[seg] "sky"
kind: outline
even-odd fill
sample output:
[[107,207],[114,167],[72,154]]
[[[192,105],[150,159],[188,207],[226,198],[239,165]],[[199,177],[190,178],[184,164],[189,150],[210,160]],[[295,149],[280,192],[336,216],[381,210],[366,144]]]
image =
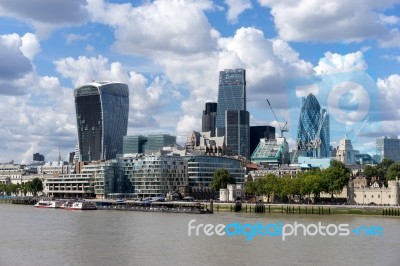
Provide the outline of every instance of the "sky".
[[[400,131],[400,68],[400,0],[256,0],[224,0],[214,1],[202,0],[116,1],[96,0],[0,0],[0,162],[28,163],[36,152],[44,154],[47,160],[57,160],[59,149],[64,160],[73,151],[77,140],[77,133],[73,89],[93,80],[119,81],[128,84],[130,91],[130,106],[128,134],[167,133],[177,135],[178,143],[183,144],[188,133],[201,130],[201,114],[207,101],[217,101],[219,71],[226,69],[246,68],[247,94],[247,107],[251,117],[251,125],[271,125],[279,127],[288,122],[289,132],[285,133],[291,147],[295,147],[301,98],[311,92],[315,94],[322,107],[328,110],[331,128],[331,143],[334,148],[345,135],[353,141],[355,149],[372,154],[376,153],[375,140],[383,136],[398,136]],[[266,103],[267,98],[276,114],[277,120]]]

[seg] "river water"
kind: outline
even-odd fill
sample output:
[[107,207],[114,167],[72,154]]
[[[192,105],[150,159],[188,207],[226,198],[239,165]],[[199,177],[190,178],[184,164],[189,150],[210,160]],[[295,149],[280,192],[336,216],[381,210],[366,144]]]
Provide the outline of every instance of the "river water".
[[[91,211],[67,211],[59,209],[36,209],[31,206],[0,204],[0,266],[16,265],[32,265],[151,265],[298,265],[400,265],[400,218],[391,217],[353,216],[342,215],[322,216],[316,215],[221,213],[203,215],[136,212],[103,210]],[[308,224],[321,222],[325,224],[349,224],[351,228],[362,226],[380,226],[383,230],[383,236],[357,236],[353,234],[346,236],[292,236],[283,241],[280,237],[264,236],[256,236],[248,242],[244,236],[208,236],[200,232],[197,237],[192,229],[192,236],[188,236],[188,223],[195,218],[193,225],[209,223],[215,225],[237,222],[242,224],[271,223],[299,223]]]

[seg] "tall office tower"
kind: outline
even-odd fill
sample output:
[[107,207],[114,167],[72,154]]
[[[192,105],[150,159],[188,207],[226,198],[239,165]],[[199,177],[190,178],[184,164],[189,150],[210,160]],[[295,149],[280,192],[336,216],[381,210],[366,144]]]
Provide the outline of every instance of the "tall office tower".
[[45,161],[45,159],[44,155],[43,155],[39,153],[35,153],[34,155],[33,153],[33,161]]
[[167,134],[155,134],[151,135],[147,135],[147,142],[144,148],[146,154],[150,154],[155,152],[159,152],[163,147],[170,147],[175,145],[176,143],[176,136],[174,136]]
[[129,107],[129,90],[127,85],[119,82],[107,82],[95,82],[89,83],[75,89],[74,91],[76,112],[80,158],[83,161],[89,161],[115,158],[117,153],[122,153],[123,141],[123,136],[127,134],[127,130]]
[[211,132],[210,136],[213,137],[215,137],[215,132],[216,126],[215,128],[216,119],[217,107],[217,103],[209,102],[207,102],[205,106],[205,110],[203,111],[202,122],[202,132]]
[[301,110],[300,115],[298,130],[298,137],[297,142],[298,146],[298,150],[305,151],[305,155],[310,157],[319,158],[325,158],[330,157],[330,146],[329,123],[329,116],[326,110],[321,108],[316,98],[313,94],[309,94],[306,99],[303,99],[303,105]]
[[216,129],[218,131],[216,132],[217,136],[223,136],[225,133],[225,112],[229,110],[241,110],[246,111],[246,84],[245,69],[233,69],[235,70],[227,69],[229,70],[220,71],[219,76],[218,105],[217,103]]
[[225,129],[226,129],[225,135],[226,141],[227,150],[226,155],[231,156],[239,155],[249,159],[249,153],[250,141],[249,134],[250,136],[249,121],[249,112],[241,110],[227,110],[226,113]]
[[123,153],[126,154],[140,154],[145,152],[145,146],[148,140],[148,138],[144,136],[140,135],[136,135],[132,136],[124,136],[123,139]]
[[386,159],[390,159],[396,162],[400,162],[400,139],[396,136],[392,136],[389,138],[385,136],[384,138],[376,139],[376,147],[379,154],[381,160]]
[[275,139],[275,127],[269,126],[250,126],[250,156],[251,156],[256,148],[260,141],[260,139],[267,139],[271,140]]

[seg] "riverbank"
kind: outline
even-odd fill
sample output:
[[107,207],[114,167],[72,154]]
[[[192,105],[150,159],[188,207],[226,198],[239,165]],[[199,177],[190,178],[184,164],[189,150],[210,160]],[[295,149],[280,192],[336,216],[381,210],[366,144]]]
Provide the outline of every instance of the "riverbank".
[[[215,212],[234,212],[257,213],[273,213],[296,214],[323,215],[332,215],[347,214],[364,215],[387,216],[396,216],[400,217],[400,206],[378,206],[356,205],[323,205],[301,204],[271,204],[261,203],[257,204],[251,203],[243,203],[239,204],[235,203],[223,203],[213,202],[213,206],[212,210]],[[206,203],[206,208],[210,208],[210,203]]]
[[[390,216],[396,217],[400,217],[400,206],[380,206],[358,205],[323,205],[301,204],[287,204],[247,203],[231,203],[209,202],[201,202],[201,209],[193,209],[194,206],[189,206],[197,203],[181,202],[184,206],[184,208],[180,209],[181,206],[174,206],[173,212],[185,212],[192,213],[196,212],[201,213],[226,212],[259,213],[277,213],[286,214],[329,215],[338,215],[342,214],[353,215]],[[129,200],[122,204],[114,201],[116,200],[109,200],[89,199],[89,201],[95,201],[101,210],[125,210],[148,211],[166,211],[166,206],[159,206],[158,208],[154,208],[139,206],[139,207],[131,205]],[[12,204],[33,205],[41,198],[37,197],[12,197],[10,198],[0,198],[0,204]]]

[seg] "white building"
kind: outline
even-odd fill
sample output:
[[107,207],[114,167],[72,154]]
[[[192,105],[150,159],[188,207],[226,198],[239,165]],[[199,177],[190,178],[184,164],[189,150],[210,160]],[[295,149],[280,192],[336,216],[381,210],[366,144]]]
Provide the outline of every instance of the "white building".
[[226,189],[220,189],[219,197],[220,201],[227,202],[233,202],[239,199],[243,199],[242,198],[244,194],[243,184],[228,184]]
[[352,145],[351,140],[347,139],[348,138],[344,138],[340,140],[339,146],[336,152],[336,160],[340,161],[346,165],[352,165],[356,163],[355,160],[355,152]]

